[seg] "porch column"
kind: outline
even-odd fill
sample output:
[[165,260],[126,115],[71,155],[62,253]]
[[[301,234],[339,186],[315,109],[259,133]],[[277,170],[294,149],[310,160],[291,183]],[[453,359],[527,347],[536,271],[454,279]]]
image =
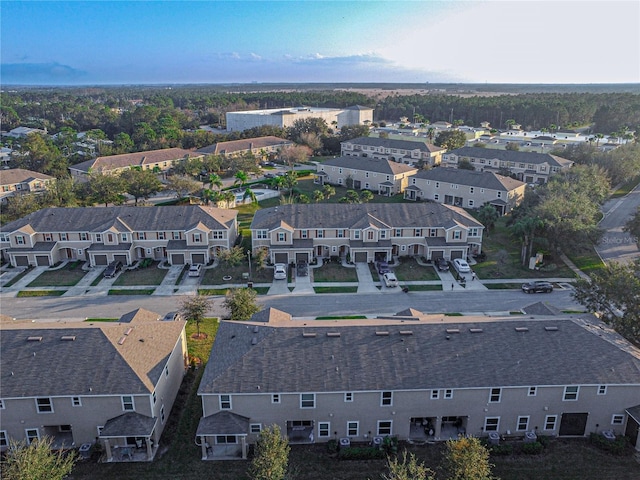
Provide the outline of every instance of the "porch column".
[[152,441],[151,437],[148,437],[146,442],[147,458],[150,462],[151,461],[153,457],[153,453],[152,444],[151,446]]
[[246,436],[242,436],[241,438],[242,458],[244,460],[248,459],[247,458],[247,449]]
[[111,450],[110,443],[108,439],[105,439],[104,441],[104,445],[107,458],[107,462],[112,462],[113,460],[113,458]]
[[202,460],[206,460],[207,458],[207,447],[206,438],[204,435],[200,437],[201,441],[201,444]]
[[437,415],[435,425],[435,430],[434,437],[436,440],[440,440],[442,424],[442,420],[441,422],[442,417]]

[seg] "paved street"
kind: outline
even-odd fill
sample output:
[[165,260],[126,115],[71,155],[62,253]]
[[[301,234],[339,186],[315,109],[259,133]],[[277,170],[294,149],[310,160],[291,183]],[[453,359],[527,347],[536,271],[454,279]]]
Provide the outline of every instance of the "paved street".
[[634,189],[628,195],[622,198],[610,200],[603,205],[602,209],[605,215],[599,225],[602,229],[606,230],[601,242],[596,249],[604,261],[617,261],[623,263],[631,262],[640,255],[637,240],[628,233],[621,231],[625,224],[630,219],[640,206],[640,184]]

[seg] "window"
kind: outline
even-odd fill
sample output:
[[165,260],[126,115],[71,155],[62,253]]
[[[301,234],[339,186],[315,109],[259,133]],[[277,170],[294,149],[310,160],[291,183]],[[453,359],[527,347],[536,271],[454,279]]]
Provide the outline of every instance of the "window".
[[528,396],[536,396],[537,392],[537,387],[529,387],[528,394]]
[[529,418],[529,416],[519,416],[517,420],[517,431],[524,431],[528,430]]
[[598,391],[597,394],[600,395],[606,395],[607,390],[607,386],[605,385],[601,385],[598,387]]
[[303,239],[307,239],[308,237],[308,231],[306,230],[301,230],[300,233],[300,238]]
[[494,431],[498,431],[499,423],[499,417],[485,417],[484,427],[484,431],[489,432]]
[[5,400],[0,399],[0,409],[4,409],[5,408],[4,401]]
[[37,398],[36,401],[37,409],[38,413],[53,413],[53,409],[51,399],[49,398]]
[[272,400],[271,400],[273,404],[279,404],[280,402],[280,395],[278,394],[272,394]]
[[564,390],[563,400],[566,401],[574,401],[578,400],[579,386],[567,386]]
[[174,231],[173,233],[172,231],[172,239],[175,240],[179,240],[181,237],[180,232],[178,232]]
[[414,229],[414,235],[415,237],[419,237],[422,236],[422,229]]
[[135,410],[134,405],[134,401],[132,396],[122,396],[121,398],[122,402],[122,406],[124,411],[133,411]]
[[165,414],[164,405],[162,405],[160,411],[161,424],[165,422]]
[[157,401],[157,396],[155,390],[152,394],[152,399],[153,405],[155,405]]
[[266,239],[268,238],[268,234],[267,230],[257,230],[256,233],[256,238],[259,239]]
[[98,243],[102,242],[102,234],[96,234],[95,237],[96,238],[96,242],[98,242]]
[[439,194],[434,194],[434,201],[437,201],[435,202],[439,201]]
[[468,206],[470,207],[474,207],[474,200],[470,200],[472,199],[468,200]]
[[250,424],[250,433],[253,434],[259,434],[261,431],[261,424],[259,423],[253,423],[255,424]]
[[3,430],[1,431],[0,432],[0,447],[7,447],[8,445],[8,441],[7,432]]
[[497,191],[497,198],[502,198],[502,193],[501,191]]
[[192,239],[194,243],[201,243],[202,241],[202,234],[200,233],[196,233],[192,234]]
[[367,239],[369,240],[373,240],[375,239],[374,232],[375,231],[369,230],[367,233]]
[[499,403],[501,400],[501,388],[492,388],[490,394],[489,402],[492,403]]
[[59,236],[60,236],[60,240],[63,241],[67,241],[68,239],[68,234],[66,233],[60,233]]
[[80,397],[72,397],[72,406],[77,407],[82,406],[81,399]]
[[304,393],[300,395],[300,408],[315,408],[315,394],[313,393]]
[[348,392],[344,394],[344,401],[347,402],[353,402],[353,393],[349,392]]
[[45,243],[46,242],[51,242],[53,237],[52,234],[48,233],[46,233],[43,235]]
[[391,406],[392,402],[393,392],[389,391],[384,391],[382,392],[381,393],[381,406]]
[[16,244],[19,245],[24,245],[25,243],[25,237],[22,235],[16,235],[15,240],[16,238]]
[[439,390],[435,389],[433,390],[431,390],[431,399],[434,400],[438,399],[439,397]]
[[351,421],[347,422],[347,436],[350,437],[357,437],[359,434],[359,422],[357,421]]
[[330,423],[328,422],[319,422],[318,425],[318,437],[321,438],[326,438],[330,437]]
[[554,430],[556,429],[557,417],[556,415],[547,415],[545,418],[544,430]]
[[235,444],[237,443],[236,436],[234,435],[218,435],[215,437],[216,443],[217,444]]
[[278,241],[281,242],[285,242],[286,240],[286,233],[282,232],[279,232],[278,235]]
[[429,237],[437,237],[437,230],[436,228],[433,228],[429,229]]
[[380,239],[386,239],[387,237],[387,231],[385,230],[381,230],[380,233]]
[[104,428],[104,426],[98,426],[96,427],[97,429],[97,433],[98,437],[100,437]]
[[146,232],[138,232],[137,235],[137,239],[140,240],[146,240]]
[[612,417],[611,424],[614,425],[623,425],[624,421],[624,415],[620,414],[614,414]]
[[395,237],[402,237],[402,229],[395,229]]
[[470,194],[474,194],[474,187],[470,187],[469,192]]
[[377,435],[382,436],[387,435],[391,435],[392,433],[392,421],[388,420],[384,420],[386,421],[378,421],[377,426]]
[[439,182],[435,182],[435,188],[439,188],[440,187],[440,183]]
[[356,239],[356,240],[360,239],[361,231],[359,230],[355,230],[354,233],[354,239]]
[[460,230],[457,230],[453,231],[453,239],[461,239],[461,232]]
[[36,427],[35,429],[25,429],[27,444],[31,444],[34,441],[39,440],[39,431]]
[[220,408],[221,410],[230,409],[232,408],[231,400],[231,396],[229,395],[220,395]]
[[165,376],[167,376],[168,378],[169,374],[169,371],[168,366],[165,366],[164,373],[165,371]]
[[164,240],[166,239],[166,235],[165,232],[158,232],[157,235],[158,240]]
[[447,399],[452,399],[453,395],[453,393],[452,389],[446,389],[444,393],[444,398]]
[[365,172],[365,177],[368,178],[369,178],[369,172]]
[[316,232],[316,237],[319,238],[324,238],[324,230],[320,229],[319,228]]
[[479,236],[479,228],[475,227],[471,227],[468,231],[468,236],[473,237]]

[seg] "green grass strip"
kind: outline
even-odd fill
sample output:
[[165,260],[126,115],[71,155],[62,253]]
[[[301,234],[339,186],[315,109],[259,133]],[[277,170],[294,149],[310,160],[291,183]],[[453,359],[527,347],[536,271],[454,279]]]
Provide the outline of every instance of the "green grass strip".
[[503,289],[517,289],[521,288],[521,284],[511,283],[487,283],[483,285],[487,288],[491,290],[494,289],[498,290]]
[[333,293],[357,293],[357,287],[314,287],[314,291],[318,294]]
[[225,295],[229,289],[198,289],[198,295],[206,296]]
[[19,291],[16,297],[34,297],[55,296],[62,296],[67,290],[35,290],[33,291]]
[[141,289],[137,290],[121,289],[111,289],[108,291],[108,295],[121,295],[125,296],[138,295],[152,295],[155,289]]
[[424,285],[409,285],[405,286],[409,289],[409,292],[424,291],[439,291],[443,290],[442,285],[443,284],[428,284]]

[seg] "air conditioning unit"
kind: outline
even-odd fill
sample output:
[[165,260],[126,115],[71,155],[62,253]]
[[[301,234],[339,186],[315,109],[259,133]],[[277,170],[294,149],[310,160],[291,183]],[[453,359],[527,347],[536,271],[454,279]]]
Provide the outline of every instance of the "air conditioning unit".
[[350,438],[344,437],[342,438],[340,438],[339,442],[341,447],[349,447],[350,445]]
[[384,443],[383,442],[384,437],[380,436],[374,436],[372,439],[372,444],[375,446],[380,446]]
[[489,440],[489,443],[493,445],[498,445],[500,440],[500,436],[498,432],[490,432],[488,436]]
[[535,432],[533,431],[529,431],[525,433],[524,442],[527,443],[533,443],[537,441],[537,436]]

